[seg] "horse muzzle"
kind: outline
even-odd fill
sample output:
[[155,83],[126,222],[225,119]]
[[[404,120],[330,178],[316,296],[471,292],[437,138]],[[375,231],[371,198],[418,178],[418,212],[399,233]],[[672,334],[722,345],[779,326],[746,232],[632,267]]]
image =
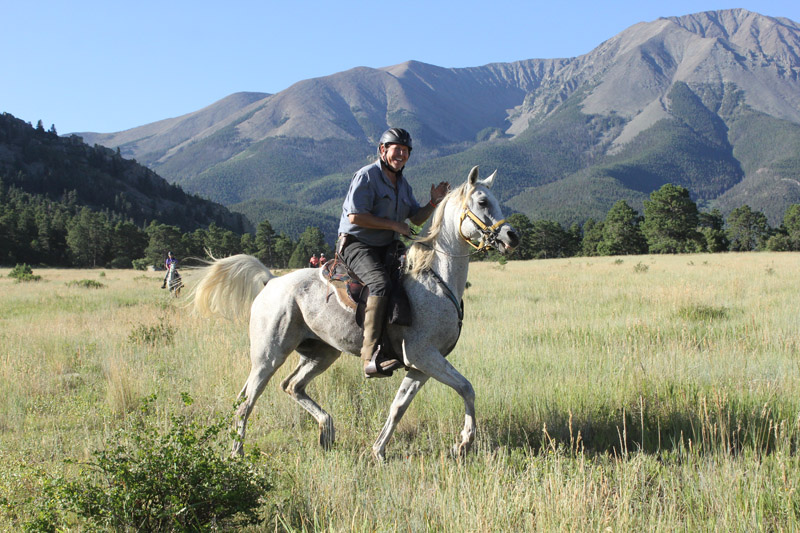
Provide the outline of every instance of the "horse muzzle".
[[520,237],[518,235],[510,225],[504,224],[497,232],[490,237],[491,244],[503,255],[511,254],[519,245],[520,241]]

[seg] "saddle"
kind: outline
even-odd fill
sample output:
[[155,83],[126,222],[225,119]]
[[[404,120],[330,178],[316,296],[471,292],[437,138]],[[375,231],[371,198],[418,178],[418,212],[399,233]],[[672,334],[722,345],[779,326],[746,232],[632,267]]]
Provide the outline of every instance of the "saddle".
[[[338,253],[334,260],[328,262],[319,269],[321,278],[326,282],[331,289],[327,297],[328,301],[333,294],[341,306],[353,312],[356,324],[363,329],[366,304],[370,289],[351,271],[339,260]],[[393,346],[388,337],[387,332],[389,325],[404,326],[411,326],[411,313],[409,300],[402,283],[405,256],[403,255],[389,265],[391,284],[386,320],[379,344],[381,352],[388,358],[393,358],[402,361],[402,354]]]
[[[319,269],[321,278],[327,283],[332,290],[327,297],[328,301],[334,293],[338,301],[343,307],[355,313],[355,319],[358,326],[364,328],[364,316],[369,288],[337,258],[328,262]],[[410,304],[402,284],[402,261],[400,265],[390,267],[391,277],[391,287],[386,321],[386,325],[411,326]]]

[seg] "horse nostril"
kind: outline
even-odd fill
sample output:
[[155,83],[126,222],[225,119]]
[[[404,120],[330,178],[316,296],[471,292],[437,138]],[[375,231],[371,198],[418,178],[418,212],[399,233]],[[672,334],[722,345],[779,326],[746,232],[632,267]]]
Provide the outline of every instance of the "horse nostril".
[[509,242],[512,247],[516,247],[519,243],[520,242],[520,238],[519,237],[515,231],[512,230],[508,232],[507,237],[508,235]]

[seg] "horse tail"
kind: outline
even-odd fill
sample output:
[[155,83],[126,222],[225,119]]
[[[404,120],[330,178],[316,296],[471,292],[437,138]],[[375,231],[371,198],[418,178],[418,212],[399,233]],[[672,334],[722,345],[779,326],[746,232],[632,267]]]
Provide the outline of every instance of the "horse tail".
[[216,314],[234,320],[249,321],[250,308],[255,298],[275,275],[254,256],[239,254],[221,259],[212,258],[208,266],[200,268],[202,278],[194,288],[190,297],[196,312],[206,316]]

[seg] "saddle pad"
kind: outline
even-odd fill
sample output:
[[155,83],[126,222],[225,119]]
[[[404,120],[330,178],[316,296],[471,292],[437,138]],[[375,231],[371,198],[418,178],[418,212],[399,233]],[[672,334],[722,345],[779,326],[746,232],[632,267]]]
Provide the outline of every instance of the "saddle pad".
[[365,305],[368,288],[357,282],[338,261],[330,261],[319,269],[319,274],[322,280],[327,283],[332,292],[343,307],[355,313],[360,303]]

